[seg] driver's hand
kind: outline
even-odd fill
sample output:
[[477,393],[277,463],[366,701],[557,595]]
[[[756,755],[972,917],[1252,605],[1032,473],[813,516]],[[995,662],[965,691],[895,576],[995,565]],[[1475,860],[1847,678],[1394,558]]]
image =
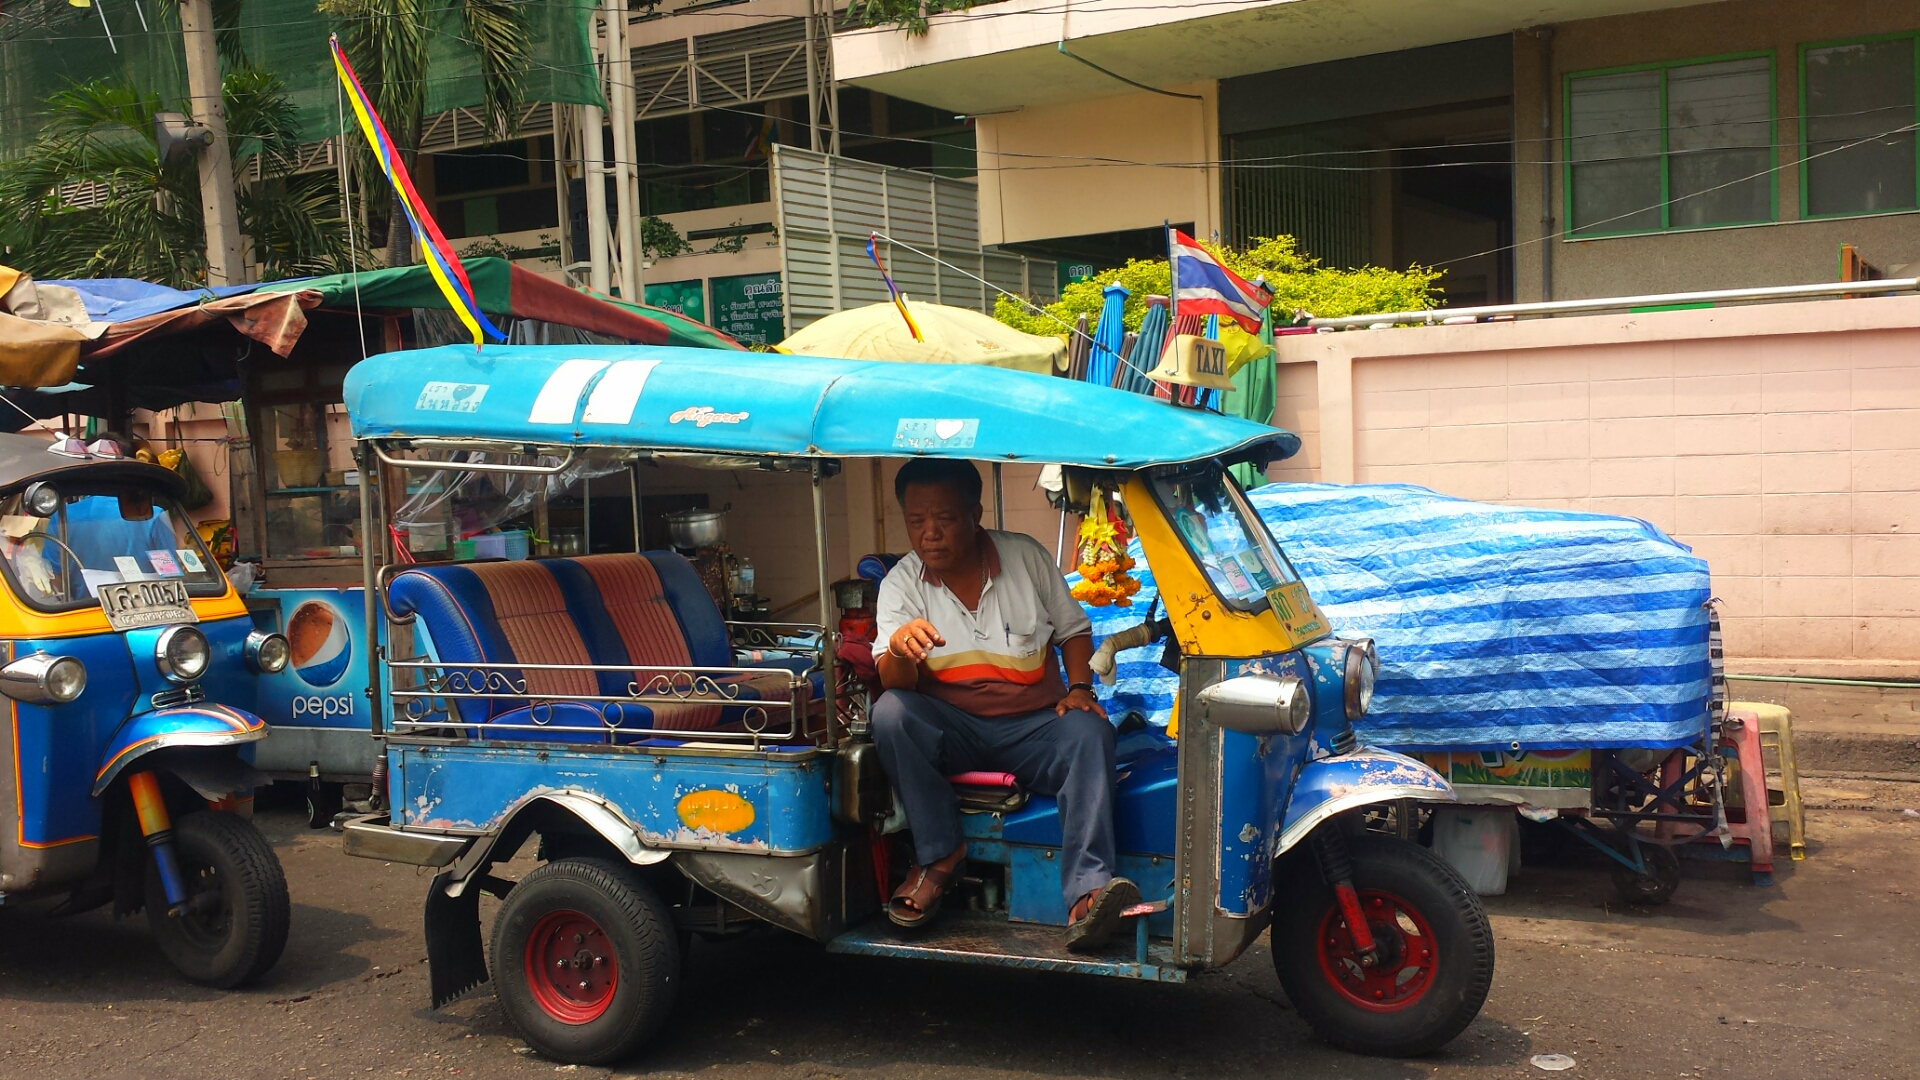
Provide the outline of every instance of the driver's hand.
[[1095,694],[1085,689],[1077,688],[1072,690],[1056,704],[1056,715],[1063,716],[1066,712],[1075,710],[1090,712],[1104,719],[1108,718],[1107,712],[1100,704]]
[[917,664],[925,660],[933,649],[945,645],[945,640],[927,619],[914,619],[894,632],[889,639],[888,650],[896,656],[907,658]]

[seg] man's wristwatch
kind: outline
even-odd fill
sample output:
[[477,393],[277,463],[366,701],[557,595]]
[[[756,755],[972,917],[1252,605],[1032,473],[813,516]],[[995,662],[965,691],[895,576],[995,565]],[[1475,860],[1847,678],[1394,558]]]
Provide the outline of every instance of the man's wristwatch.
[[1074,682],[1069,684],[1067,688],[1070,694],[1076,690],[1084,690],[1090,693],[1094,693],[1095,689],[1091,682]]

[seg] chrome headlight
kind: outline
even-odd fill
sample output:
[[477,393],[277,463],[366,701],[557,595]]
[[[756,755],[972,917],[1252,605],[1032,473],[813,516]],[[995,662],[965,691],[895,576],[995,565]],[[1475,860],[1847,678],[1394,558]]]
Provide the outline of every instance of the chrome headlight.
[[1311,718],[1311,704],[1305,683],[1297,677],[1258,674],[1240,676],[1207,686],[1194,696],[1195,710],[1200,719],[1219,727],[1257,736],[1277,734],[1294,735],[1304,730]]
[[1344,671],[1344,691],[1345,713],[1349,721],[1358,720],[1368,712],[1372,702],[1379,665],[1376,647],[1371,639],[1360,639],[1350,643],[1346,652]]
[[204,633],[194,626],[183,624],[166,627],[156,640],[155,662],[162,675],[176,683],[190,683],[198,680],[207,670],[210,660],[210,648]]
[[75,700],[86,688],[87,674],[83,663],[75,657],[35,653],[17,659],[0,669],[0,691],[18,701],[37,704],[63,704]]
[[249,667],[257,673],[276,674],[286,669],[290,656],[290,646],[287,638],[277,633],[268,633],[256,630],[250,633],[245,644],[245,654]]

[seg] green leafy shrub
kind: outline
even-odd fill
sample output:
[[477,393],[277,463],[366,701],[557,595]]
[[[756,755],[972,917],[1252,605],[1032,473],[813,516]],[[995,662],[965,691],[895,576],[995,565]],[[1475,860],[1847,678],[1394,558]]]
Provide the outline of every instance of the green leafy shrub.
[[[1345,270],[1322,267],[1318,261],[1299,252],[1292,237],[1257,238],[1244,252],[1222,245],[1203,245],[1249,282],[1262,277],[1273,292],[1276,321],[1284,324],[1297,309],[1322,317],[1427,309],[1437,306],[1443,290],[1437,285],[1444,271],[1417,266],[1401,272],[1374,267]],[[1064,335],[1081,313],[1088,314],[1090,326],[1097,323],[1106,286],[1117,281],[1129,290],[1123,317],[1127,330],[1138,330],[1150,295],[1170,295],[1171,275],[1167,260],[1129,260],[1124,266],[1100,272],[1091,279],[1066,286],[1059,301],[1041,308],[1003,295],[996,299],[995,318],[1010,326],[1035,335]]]

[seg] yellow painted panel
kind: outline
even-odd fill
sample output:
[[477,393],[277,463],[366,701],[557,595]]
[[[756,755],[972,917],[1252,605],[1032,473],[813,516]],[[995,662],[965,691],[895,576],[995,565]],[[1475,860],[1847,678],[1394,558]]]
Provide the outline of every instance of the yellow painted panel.
[[736,793],[715,789],[706,789],[689,793],[681,798],[677,805],[677,814],[684,825],[693,829],[703,829],[723,834],[736,832],[748,828],[755,820],[755,810],[750,802]]
[[[1302,582],[1280,586],[1269,593],[1270,609],[1256,613],[1239,612],[1223,604],[1154,498],[1143,475],[1131,475],[1124,488],[1124,500],[1183,654],[1230,658],[1252,658],[1288,651],[1328,635],[1330,629]],[[1283,610],[1288,614],[1284,623],[1278,613]]]

